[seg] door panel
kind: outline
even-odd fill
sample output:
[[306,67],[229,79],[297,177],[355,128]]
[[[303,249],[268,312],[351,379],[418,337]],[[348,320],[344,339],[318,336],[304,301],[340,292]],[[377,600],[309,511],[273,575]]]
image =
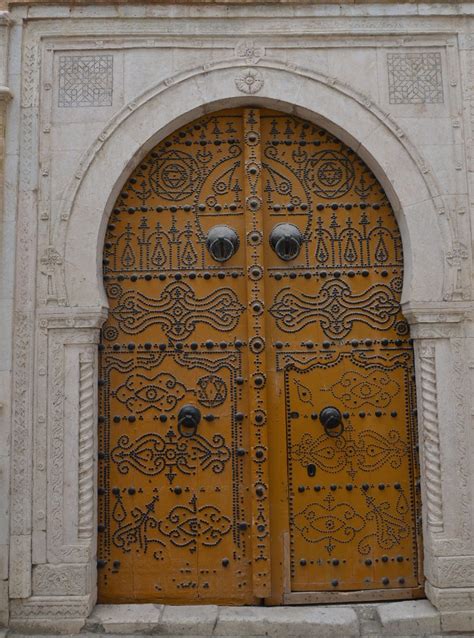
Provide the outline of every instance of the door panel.
[[[248,337],[246,310],[247,291],[245,246],[240,245],[235,255],[223,264],[212,259],[206,246],[207,233],[215,225],[232,226],[243,241],[246,225],[243,213],[245,183],[242,111],[208,117],[179,130],[154,149],[128,180],[112,213],[105,242],[104,278],[110,306],[109,318],[102,331],[101,386],[99,553],[99,589],[101,602],[138,601],[196,602],[209,600],[246,603],[253,602],[251,559],[252,553],[250,479],[252,471],[248,457],[250,434],[241,419],[248,411],[248,397],[242,381],[248,376],[249,363],[242,345]],[[179,422],[180,409],[189,404],[200,410],[201,420],[195,429]]]
[[[400,311],[403,265],[401,238],[389,202],[372,173],[351,150],[327,132],[304,121],[278,113],[262,114],[262,144],[267,178],[265,219],[267,236],[278,222],[296,224],[304,238],[298,257],[286,262],[270,249],[266,253],[267,330],[273,349],[269,368],[273,377],[272,414],[273,431],[270,435],[270,458],[278,466],[287,466],[287,481],[278,481],[276,494],[272,489],[272,533],[274,552],[290,573],[273,575],[273,592],[284,590],[284,602],[310,602],[312,598],[291,596],[291,592],[330,592],[416,588],[420,583],[417,475],[413,355],[407,325]],[[342,425],[326,432],[320,414],[325,407],[335,407],[341,414]]]
[[127,181],[110,218],[104,249],[104,280],[111,310],[102,332],[99,440],[99,594],[101,602],[253,603],[310,602],[322,593],[371,591],[378,597],[410,597],[421,582],[419,537],[413,354],[407,325],[400,311],[403,265],[401,239],[391,207],[377,180],[356,154],[329,133],[308,122],[278,112],[249,108],[217,112],[181,128],[153,149]]

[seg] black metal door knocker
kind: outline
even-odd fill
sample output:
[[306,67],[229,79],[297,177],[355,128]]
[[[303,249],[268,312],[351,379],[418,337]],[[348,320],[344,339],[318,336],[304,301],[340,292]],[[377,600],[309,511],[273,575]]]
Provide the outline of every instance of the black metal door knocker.
[[213,259],[219,262],[224,262],[230,259],[237,251],[240,244],[238,236],[235,230],[228,226],[224,225],[216,225],[209,230],[206,240],[206,246]]
[[327,406],[321,410],[319,417],[324,429],[327,436],[334,438],[342,435],[344,430],[344,426],[342,422],[342,416],[340,411],[336,408],[332,406]]
[[187,404],[180,409],[178,416],[178,430],[181,436],[189,438],[195,435],[201,419],[201,413],[199,409],[193,405]]
[[287,223],[279,223],[272,230],[269,238],[271,247],[279,257],[285,261],[289,261],[296,258],[300,252],[303,239],[303,236],[299,228],[293,224]]

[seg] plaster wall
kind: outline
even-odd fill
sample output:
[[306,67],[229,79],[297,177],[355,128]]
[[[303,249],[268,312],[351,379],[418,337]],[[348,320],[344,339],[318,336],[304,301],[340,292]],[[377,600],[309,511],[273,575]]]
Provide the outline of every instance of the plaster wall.
[[[472,322],[472,222],[474,190],[474,9],[472,4],[274,5],[97,5],[76,6],[35,3],[11,5],[9,13],[0,13],[0,319],[2,323],[0,350],[0,502],[9,515],[0,517],[0,621],[17,629],[79,631],[95,604],[96,387],[98,331],[107,311],[101,278],[102,241],[109,211],[126,176],[154,144],[182,124],[212,110],[238,104],[260,104],[296,114],[325,126],[356,150],[376,173],[392,202],[402,232],[406,263],[403,304],[416,344],[426,581],[426,594],[455,630],[472,625],[474,608],[474,433],[473,429],[474,333]],[[7,123],[4,145],[2,121],[6,113]]]

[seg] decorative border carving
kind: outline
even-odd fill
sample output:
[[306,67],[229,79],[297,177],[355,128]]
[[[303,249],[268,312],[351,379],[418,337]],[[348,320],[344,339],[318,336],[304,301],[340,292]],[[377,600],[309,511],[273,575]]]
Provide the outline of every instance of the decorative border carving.
[[93,602],[90,596],[35,596],[26,600],[12,601],[10,607],[10,617],[12,621],[33,618],[34,620],[49,619],[85,619],[91,611]]
[[10,553],[10,564],[16,566],[10,577],[10,597],[27,598],[31,593],[31,543],[32,521],[32,468],[33,450],[32,446],[33,364],[34,343],[33,328],[33,313],[35,294],[35,247],[36,226],[30,212],[36,210],[35,174],[37,157],[33,129],[37,115],[36,108],[39,66],[39,48],[37,42],[25,45],[23,52],[20,139],[20,175],[17,226],[15,306],[14,321],[15,328],[13,346],[14,350],[12,410],[11,483],[11,525],[12,539]]
[[465,546],[470,546],[473,534],[472,521],[472,505],[471,492],[473,488],[471,469],[472,463],[469,457],[469,441],[466,430],[468,421],[467,416],[469,391],[466,387],[469,371],[466,360],[465,339],[455,338],[450,340],[452,355],[452,366],[453,374],[452,385],[454,396],[454,410],[453,427],[456,437],[457,466],[452,470],[457,472],[458,478],[458,492],[462,515],[460,519],[460,537],[467,542]]

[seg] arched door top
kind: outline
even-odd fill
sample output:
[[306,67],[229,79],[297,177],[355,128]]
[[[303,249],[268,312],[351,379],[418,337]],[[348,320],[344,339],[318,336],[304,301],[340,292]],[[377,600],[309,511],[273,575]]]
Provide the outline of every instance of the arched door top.
[[[236,87],[237,68],[231,67],[190,73],[172,83],[151,90],[135,103],[131,104],[126,117],[121,112],[102,135],[83,161],[75,179],[65,196],[63,209],[66,295],[71,306],[99,308],[106,304],[101,281],[100,254],[108,216],[126,175],[158,141],[187,121],[191,121],[203,112],[250,101]],[[362,157],[375,173],[390,199],[398,221],[405,249],[405,275],[403,299],[415,304],[419,301],[443,301],[444,264],[442,254],[446,250],[438,224],[433,190],[428,187],[422,171],[408,151],[407,145],[384,120],[383,115],[373,112],[353,95],[307,72],[293,72],[276,66],[264,69],[264,83],[258,95],[252,95],[251,102],[297,114],[325,127],[336,134]],[[430,225],[429,235],[422,230]]]

